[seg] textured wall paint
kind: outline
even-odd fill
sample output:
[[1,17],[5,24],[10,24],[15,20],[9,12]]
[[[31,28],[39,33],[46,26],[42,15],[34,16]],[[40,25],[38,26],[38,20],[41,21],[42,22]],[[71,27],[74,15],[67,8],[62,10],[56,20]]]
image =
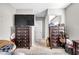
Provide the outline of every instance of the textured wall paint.
[[0,29],[1,27],[0,32],[0,39],[9,39],[10,37],[11,32],[11,28],[13,25],[14,16],[13,16],[15,12],[15,9],[9,5],[7,4],[0,4]]
[[65,11],[66,15],[66,32],[68,33],[71,40],[75,40],[79,39],[79,3],[75,3],[71,4],[68,8],[67,7]]

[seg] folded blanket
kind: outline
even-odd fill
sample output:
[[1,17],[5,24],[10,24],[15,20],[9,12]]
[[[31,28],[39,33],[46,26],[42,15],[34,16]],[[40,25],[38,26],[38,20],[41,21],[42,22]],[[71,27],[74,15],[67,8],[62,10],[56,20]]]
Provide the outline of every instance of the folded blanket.
[[6,45],[0,48],[0,51],[3,52],[10,52],[11,50],[14,46],[13,44],[8,44],[10,45]]
[[15,44],[13,42],[5,40],[0,40],[0,51],[3,52],[7,52],[11,51],[11,50],[14,46]]
[[6,40],[0,40],[0,48],[6,45],[13,44],[15,44],[13,42]]

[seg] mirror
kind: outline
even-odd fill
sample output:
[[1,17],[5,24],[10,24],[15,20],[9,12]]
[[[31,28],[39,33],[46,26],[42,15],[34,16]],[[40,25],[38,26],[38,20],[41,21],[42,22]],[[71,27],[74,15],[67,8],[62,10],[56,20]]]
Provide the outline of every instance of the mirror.
[[51,15],[49,17],[49,26],[54,26],[60,24],[61,20],[61,16]]

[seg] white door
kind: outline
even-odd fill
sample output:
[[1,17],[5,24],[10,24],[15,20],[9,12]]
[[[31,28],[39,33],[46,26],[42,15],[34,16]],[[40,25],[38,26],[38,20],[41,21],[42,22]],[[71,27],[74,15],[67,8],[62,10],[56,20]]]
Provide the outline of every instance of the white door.
[[35,39],[36,41],[40,41],[41,40],[43,36],[42,31],[42,20],[36,20],[35,31]]

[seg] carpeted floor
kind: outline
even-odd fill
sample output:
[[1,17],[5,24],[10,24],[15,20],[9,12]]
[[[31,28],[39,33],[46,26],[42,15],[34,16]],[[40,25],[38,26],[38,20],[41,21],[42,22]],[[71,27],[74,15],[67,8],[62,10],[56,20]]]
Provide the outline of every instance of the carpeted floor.
[[68,55],[64,50],[63,48],[55,48],[51,49],[47,47],[38,46],[34,46],[29,49],[21,48],[16,49],[14,53],[16,55]]
[[16,49],[14,53],[14,55],[68,55],[63,48],[55,48],[51,49],[48,47],[47,47],[45,43],[46,43],[45,40],[40,40],[42,41],[39,41],[33,46],[29,49],[21,48]]

